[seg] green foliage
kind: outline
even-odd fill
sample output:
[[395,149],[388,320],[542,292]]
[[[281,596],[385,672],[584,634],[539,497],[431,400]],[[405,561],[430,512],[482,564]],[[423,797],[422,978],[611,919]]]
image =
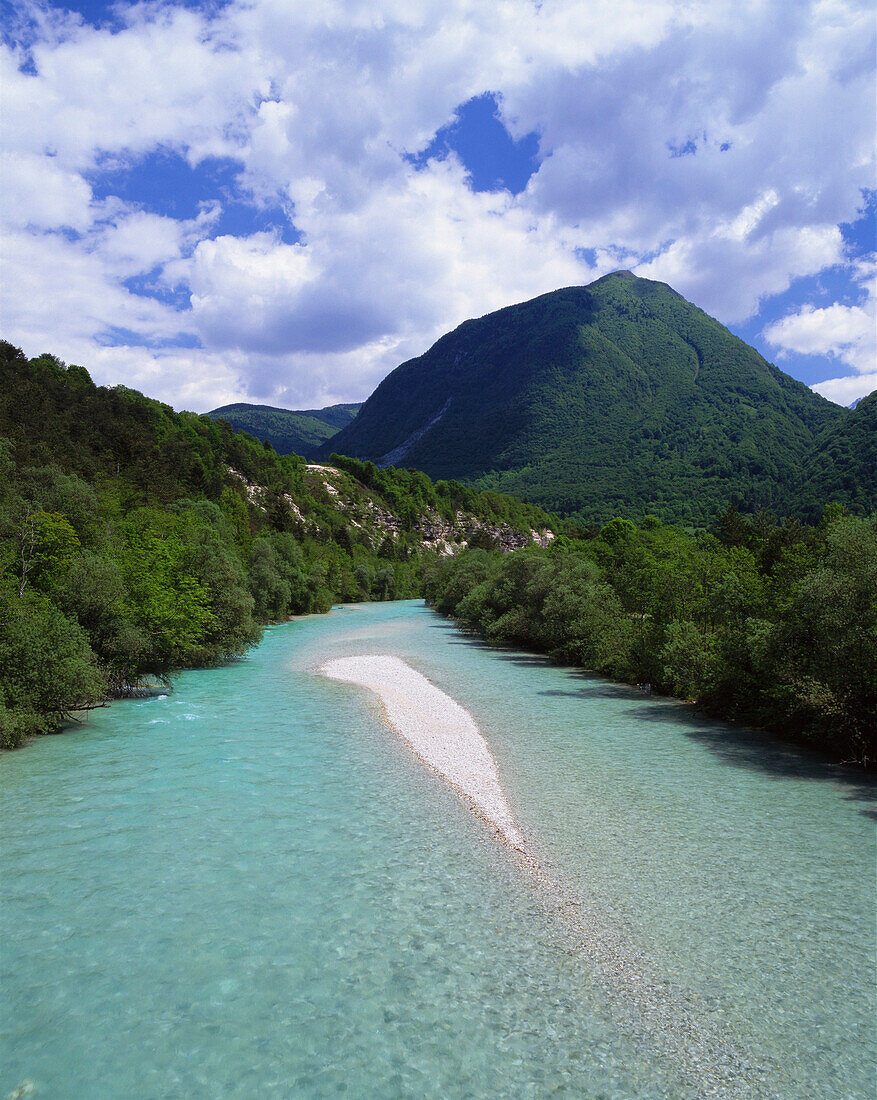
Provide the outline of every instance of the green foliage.
[[[477,519],[507,527],[550,526],[551,520],[537,508],[450,484],[434,486],[423,473],[383,471],[358,463],[327,471],[276,451],[220,421],[175,411],[124,387],[95,387],[87,372],[47,354],[30,361],[9,344],[0,344],[0,594],[6,614],[0,626],[0,745],[10,747],[62,723],[70,710],[109,695],[137,692],[145,678],[169,679],[178,669],[232,659],[260,638],[260,623],[327,611],[338,600],[403,598],[420,594],[423,571],[432,565],[437,553],[424,548],[420,527],[444,520],[463,531]],[[345,421],[351,408],[324,411]]]
[[[638,527],[629,517],[601,515],[603,527],[566,528],[547,551],[531,546],[504,557],[494,546],[497,533],[560,526],[537,506],[447,480],[434,483],[420,470],[382,469],[370,462],[333,456],[331,469],[282,455],[217,420],[174,411],[123,387],[97,388],[86,372],[46,355],[30,361],[8,343],[0,345],[0,744],[12,748],[29,736],[56,728],[75,710],[135,689],[146,676],[169,678],[179,668],[232,659],[260,637],[260,623],[328,610],[338,600],[406,598],[424,593],[438,608],[497,641],[529,646],[606,674],[681,695],[724,715],[758,723],[859,760],[874,759],[877,701],[877,520],[847,515],[868,496],[831,494],[818,526],[776,520],[764,510],[746,514],[732,501],[698,534],[661,522],[667,510],[653,507]],[[469,539],[471,549],[452,560],[423,545],[427,528]],[[824,413],[773,373],[774,381],[815,432]],[[821,453],[842,461],[841,432],[829,427],[819,436]],[[558,317],[575,317],[581,303],[561,297],[549,304]],[[853,415],[868,433],[875,402],[866,399]],[[633,335],[622,325],[616,339],[631,352]]]
[[831,508],[820,527],[806,527],[794,521],[777,522],[765,513],[747,519],[730,507],[717,519],[713,532],[694,535],[649,519],[639,527],[616,518],[592,538],[560,541],[548,551],[531,548],[505,556],[477,549],[437,565],[424,586],[430,603],[488,638],[542,650],[558,659],[693,700],[720,715],[750,722],[860,762],[873,762],[877,748],[877,518],[848,517]]
[[80,546],[79,540],[71,524],[63,515],[38,509],[26,515],[17,534],[20,568],[19,596],[23,595],[26,588],[30,585],[42,591],[50,590],[54,582],[65,573]]
[[[329,458],[332,466],[349,474],[360,484],[380,495],[390,508],[411,526],[425,512],[431,511],[448,522],[455,523],[460,512],[489,524],[500,524],[521,532],[539,528],[558,526],[558,521],[538,506],[493,491],[478,491],[454,481],[431,481],[427,475],[416,469],[381,468],[369,461],[362,461],[332,452]],[[475,537],[475,544],[486,548],[496,540],[486,531],[480,530]]]
[[[125,574],[116,557],[94,550],[85,550],[73,561],[66,577],[53,594],[57,605],[64,614],[80,624],[99,663],[106,673],[110,691],[118,693],[135,684],[139,676],[157,664],[153,643],[132,608],[132,595],[127,586]],[[163,675],[170,670],[161,668],[157,671]]]
[[765,508],[814,521],[826,500],[836,499],[862,514],[877,507],[877,398],[864,400],[854,413],[835,406],[765,361],[759,354],[667,286],[622,272],[604,277],[589,286],[563,289],[462,324],[421,356],[402,365],[381,383],[354,421],[322,448],[383,463],[412,465],[436,478],[457,478],[477,487],[514,494],[590,526],[621,516],[638,521],[647,514],[688,525],[705,525],[730,500],[749,513]]
[[51,730],[72,711],[92,706],[101,699],[106,689],[106,678],[98,666],[86,634],[79,625],[62,614],[46,600],[38,597],[23,599],[7,592],[0,605],[0,667],[3,673],[0,688],[0,747],[16,748],[27,736]]
[[775,693],[791,724],[802,733],[822,742],[843,731],[854,752],[861,756],[872,756],[877,725],[877,516],[870,519],[843,518],[830,524],[824,534],[824,550],[813,567],[792,586],[790,597],[772,640],[775,658],[783,670],[783,676]]
[[665,641],[660,653],[660,658],[667,684],[673,693],[686,699],[697,698],[698,694],[706,697],[714,692],[719,663],[719,649],[717,635],[698,623],[685,620],[671,620],[664,631]]
[[301,547],[290,534],[276,532],[254,541],[250,561],[249,582],[255,603],[256,613],[261,620],[279,620],[290,614],[303,614],[317,609],[313,606],[314,585],[309,586]]
[[798,511],[814,521],[827,501],[863,515],[875,508],[875,480],[877,476],[877,391],[860,400],[853,410],[825,428],[817,438],[815,446],[804,463],[803,483],[798,495]]

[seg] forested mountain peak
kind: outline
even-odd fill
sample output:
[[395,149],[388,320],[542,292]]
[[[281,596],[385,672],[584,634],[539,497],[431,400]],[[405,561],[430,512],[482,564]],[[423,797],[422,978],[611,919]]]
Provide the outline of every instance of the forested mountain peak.
[[205,414],[213,419],[223,419],[237,431],[245,431],[261,441],[270,443],[279,454],[296,454],[308,456],[345,426],[355,417],[361,406],[356,403],[338,404],[319,409],[295,410],[271,406],[245,403],[234,403],[217,408]]
[[422,355],[401,365],[381,383],[354,421],[332,440],[331,449],[388,465],[415,466],[437,477],[451,477],[517,494],[589,523],[617,515],[659,514],[666,519],[703,523],[729,499],[741,507],[771,507],[780,512],[802,507],[802,467],[822,429],[850,414],[779,370],[713,318],[666,285],[621,270],[585,286],[563,288],[463,323]]

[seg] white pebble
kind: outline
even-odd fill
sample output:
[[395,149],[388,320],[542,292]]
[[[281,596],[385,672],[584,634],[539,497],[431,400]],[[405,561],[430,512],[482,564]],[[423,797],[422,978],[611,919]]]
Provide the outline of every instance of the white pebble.
[[496,763],[485,740],[468,712],[419,673],[397,657],[376,655],[335,659],[322,666],[320,672],[329,678],[359,685],[372,690],[382,702],[390,725],[404,738],[422,760],[442,775],[471,802],[476,810],[498,829],[504,840],[513,848],[523,849],[524,842],[500,784]]

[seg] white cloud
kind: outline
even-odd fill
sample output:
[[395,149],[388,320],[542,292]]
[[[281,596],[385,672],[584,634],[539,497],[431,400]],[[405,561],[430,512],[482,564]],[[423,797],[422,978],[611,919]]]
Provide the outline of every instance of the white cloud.
[[342,217],[324,213],[319,203],[302,214],[308,245],[286,245],[263,233],[244,240],[226,237],[200,243],[191,259],[168,268],[193,286],[193,323],[207,348],[245,348],[255,359],[247,381],[254,397],[310,400],[300,380],[319,377],[318,393],[339,399],[357,397],[402,359],[420,353],[448,327],[521,298],[581,280],[584,269],[565,246],[560,230],[545,222],[535,227],[505,193],[472,193],[465,185],[463,167],[451,158],[414,175],[401,174],[394,189],[384,188],[367,205]]
[[843,377],[827,380],[810,387],[816,392],[836,403],[847,407],[860,398],[868,395],[877,389],[877,371],[865,374]]
[[[103,257],[83,243],[48,234],[37,235],[22,232],[7,234],[4,241],[3,279],[0,288],[0,313],[8,339],[45,350],[52,350],[52,340],[100,343],[100,335],[113,326],[147,334],[156,339],[178,335],[182,327],[176,311],[151,298],[132,294],[107,272]],[[52,317],[59,319],[56,332]]]
[[833,355],[856,371],[867,373],[877,364],[877,316],[872,297],[866,307],[835,304],[821,309],[808,305],[769,326],[765,331],[766,339],[780,349],[806,355]]
[[[464,318],[623,266],[668,282],[725,323],[750,317],[763,299],[844,259],[838,223],[851,220],[873,175],[872,16],[869,4],[830,0],[790,4],[777,0],[570,0],[503,0],[490,6],[472,0],[251,0],[226,6],[215,18],[169,5],[132,5],[122,31],[99,30],[33,4],[40,26],[31,50],[36,72],[20,71],[24,53],[0,46],[0,77],[4,90],[4,333],[33,352],[49,348],[92,367],[107,381],[134,376],[146,391],[204,408],[238,397],[309,404],[364,395],[385,372]],[[240,190],[217,200],[283,206],[302,235],[297,244],[284,244],[274,233],[217,234],[218,204],[187,220],[162,216],[117,200],[93,201],[90,180],[106,164],[131,165],[156,150],[177,151],[195,166],[207,156],[232,156],[241,166]],[[538,131],[542,163],[523,194],[475,194],[454,157],[415,170],[404,154],[421,151],[464,101],[489,91],[500,97],[502,118],[515,136]],[[828,356],[862,371],[868,351],[857,306],[840,303],[796,312],[769,330],[778,347]],[[132,293],[123,282],[133,276],[180,295],[159,301]],[[124,349],[104,347],[111,326],[136,335]],[[191,352],[159,346],[180,336],[201,341]],[[595,250],[593,266],[582,261],[580,249]]]
[[258,73],[259,60],[246,43],[231,43],[219,28],[205,24],[203,17],[186,9],[140,5],[130,10],[130,25],[117,33],[84,25],[64,33],[60,39],[35,43],[32,52],[37,74],[20,72],[8,50],[3,70],[4,100],[4,128],[18,144],[38,154],[50,151],[67,168],[89,169],[106,156],[127,157],[148,151],[159,145],[185,149],[193,162],[207,155],[237,152],[247,132],[253,96],[267,92],[270,82]]
[[239,377],[246,365],[238,356],[208,356],[199,349],[162,349],[154,352],[138,347],[114,346],[89,350],[88,358],[74,346],[65,350],[62,357],[69,362],[80,362],[87,366],[94,380],[100,384],[115,384],[121,381],[127,386],[163,400],[177,408],[204,411],[242,399]]
[[194,219],[182,220],[150,213],[116,202],[107,202],[95,208],[101,220],[95,226],[87,247],[99,255],[107,270],[119,278],[126,278],[168,266],[198,241],[215,221],[218,210],[214,208],[205,209]]
[[[677,290],[726,324],[744,320],[756,313],[763,298],[786,291],[794,277],[816,274],[843,259],[843,242],[838,226],[783,227],[740,244],[739,223],[736,219],[729,227],[721,227],[705,238],[688,238],[677,241],[654,259],[633,268],[637,275],[667,282]],[[740,217],[748,221],[751,213],[742,211]]]
[[788,5],[764,3],[745,6],[718,4],[699,7],[700,24],[675,27],[649,50],[622,51],[597,68],[557,72],[541,83],[531,82],[506,96],[525,126],[541,126],[543,149],[551,154],[529,186],[534,204],[576,224],[590,246],[610,245],[632,257],[627,266],[696,292],[696,302],[727,323],[750,315],[762,297],[787,288],[793,279],[840,259],[838,223],[853,218],[863,187],[871,186],[873,157],[873,67],[841,64],[866,55],[862,49],[872,37],[871,17],[864,6],[840,4]]
[[859,263],[856,272],[861,289],[860,302],[853,304],[834,303],[824,308],[806,304],[767,327],[763,334],[768,342],[779,349],[780,360],[790,353],[827,357],[851,369],[855,374],[829,379],[816,385],[812,388],[832,400],[845,405],[877,388],[877,265],[877,261]]
[[15,151],[11,151],[4,158],[3,169],[0,173],[0,207],[5,213],[7,225],[19,228],[48,229],[68,228],[79,231],[87,229],[92,221],[91,203],[92,195],[90,185],[78,174],[62,168],[54,158]]

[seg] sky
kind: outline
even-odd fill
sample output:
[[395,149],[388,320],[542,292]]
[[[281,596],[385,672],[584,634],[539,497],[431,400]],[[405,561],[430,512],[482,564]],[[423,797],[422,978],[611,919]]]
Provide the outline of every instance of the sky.
[[467,318],[620,269],[667,282],[795,377],[844,406],[876,388],[875,16],[870,0],[257,0],[119,3],[0,0],[0,335],[33,356],[47,351],[87,367],[98,384],[125,384],[177,407],[203,411],[237,400],[304,409],[366,398],[385,375]]

